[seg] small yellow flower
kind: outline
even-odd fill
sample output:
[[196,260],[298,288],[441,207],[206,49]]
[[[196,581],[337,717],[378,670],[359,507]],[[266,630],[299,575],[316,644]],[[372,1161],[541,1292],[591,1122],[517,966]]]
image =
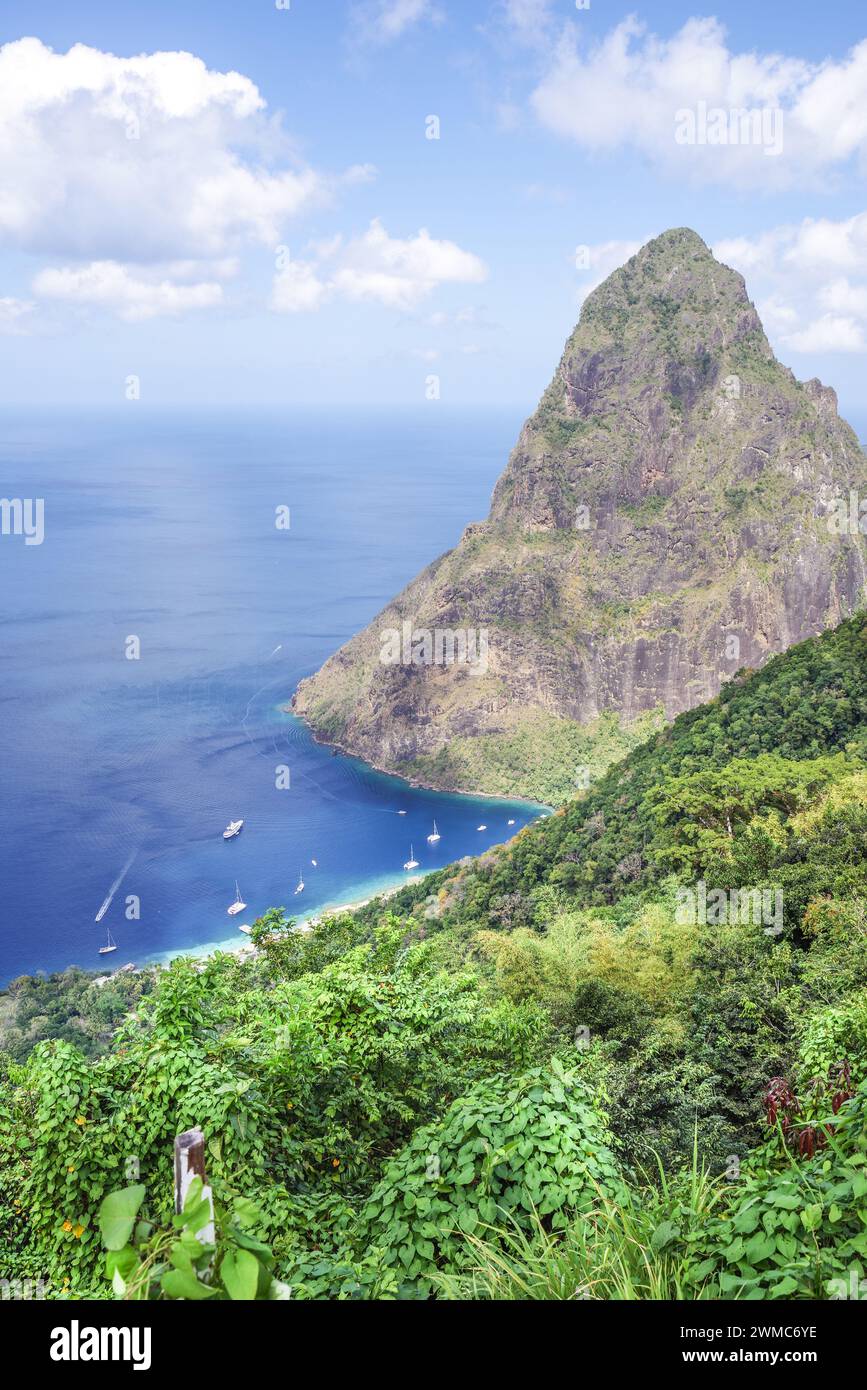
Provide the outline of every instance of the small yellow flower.
[[286,1109],[291,1111],[294,1107],[292,1102],[291,1101],[286,1103]]
[[62,1228],[65,1232],[69,1232],[73,1229],[71,1221],[67,1219],[63,1224]]
[[66,1277],[63,1281],[63,1287],[65,1288],[69,1286],[70,1281],[68,1277]]
[[75,1172],[75,1170],[74,1166],[70,1165],[69,1165],[67,1169],[67,1172],[71,1174]]
[[86,1118],[80,1115],[75,1118],[75,1123],[80,1126],[83,1126],[86,1122]]
[[73,1229],[73,1234],[76,1239],[80,1239],[83,1234],[85,1229],[83,1225],[77,1224]]
[[335,1157],[332,1161],[332,1165],[335,1169],[340,1166],[340,1160]]

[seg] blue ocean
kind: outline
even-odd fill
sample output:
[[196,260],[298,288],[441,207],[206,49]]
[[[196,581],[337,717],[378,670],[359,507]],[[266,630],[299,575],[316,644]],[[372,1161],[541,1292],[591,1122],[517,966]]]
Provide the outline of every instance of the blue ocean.
[[[0,703],[3,734],[0,789],[0,978],[69,966],[111,969],[243,940],[237,929],[271,906],[284,906],[300,918],[330,905],[363,899],[402,880],[412,845],[422,873],[502,841],[540,813],[536,806],[425,792],[316,745],[302,724],[284,711],[296,684],[373,616],[422,566],[456,543],[466,522],[486,516],[490,492],[518,432],[522,413],[449,413],[437,402],[418,412],[156,414],[134,401],[115,413],[0,417],[0,496],[44,500],[44,540],[27,546],[23,535],[0,534]],[[240,837],[224,843],[222,829],[235,817],[246,821]],[[227,915],[237,885],[246,907],[237,917]],[[442,837],[434,847],[426,843],[435,817]],[[100,957],[109,930],[119,950]]]

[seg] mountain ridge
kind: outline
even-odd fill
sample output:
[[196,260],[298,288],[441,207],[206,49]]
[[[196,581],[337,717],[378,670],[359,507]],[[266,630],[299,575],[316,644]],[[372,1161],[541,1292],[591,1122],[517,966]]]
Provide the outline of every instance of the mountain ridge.
[[[860,604],[867,578],[863,537],[832,534],[827,519],[835,498],[853,488],[867,492],[867,461],[854,433],[837,412],[836,394],[816,380],[801,383],[775,358],[740,274],[718,263],[696,232],[676,228],[653,240],[591,292],[536,411],[526,422],[494,491],[488,519],[468,524],[457,546],[430,563],[375,619],[297,688],[292,706],[319,738],[390,772],[443,789],[563,799],[626,752],[655,726],[715,696],[726,679],[839,622]],[[485,663],[427,659],[423,641],[394,662],[384,659],[384,635],[410,623],[412,633],[429,634],[485,634]]]

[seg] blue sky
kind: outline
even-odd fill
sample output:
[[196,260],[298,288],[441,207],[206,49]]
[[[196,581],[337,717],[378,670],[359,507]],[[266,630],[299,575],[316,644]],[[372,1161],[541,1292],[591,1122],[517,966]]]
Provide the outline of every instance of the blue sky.
[[[662,0],[637,6],[598,0],[579,10],[573,0],[292,0],[287,10],[268,0],[149,0],[149,4],[5,2],[0,17],[0,399],[6,404],[118,404],[130,375],[140,378],[142,400],[155,406],[279,404],[410,405],[421,403],[435,374],[443,403],[532,406],[549,379],[587,290],[645,240],[669,226],[690,225],[744,274],[779,356],[802,378],[816,374],[837,387],[844,409],[862,408],[867,329],[867,15],[854,0],[702,6]],[[758,113],[758,123],[712,140],[706,123],[737,109]]]

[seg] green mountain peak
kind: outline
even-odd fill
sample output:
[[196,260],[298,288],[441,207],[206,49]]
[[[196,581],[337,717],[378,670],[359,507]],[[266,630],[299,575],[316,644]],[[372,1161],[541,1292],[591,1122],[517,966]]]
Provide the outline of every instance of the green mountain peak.
[[[488,521],[468,526],[457,548],[427,567],[376,619],[297,690],[293,705],[321,737],[380,766],[440,787],[562,799],[587,775],[624,753],[653,724],[712,698],[733,674],[835,624],[861,603],[867,574],[863,536],[837,533],[828,522],[835,501],[856,488],[867,494],[867,461],[852,430],[837,414],[835,394],[815,381],[803,384],[775,359],[741,275],[718,262],[696,232],[678,227],[654,239],[589,294],[548,388],[523,429],[495,489]],[[436,647],[436,633],[461,634],[485,645],[485,661],[447,660],[448,643]],[[422,637],[384,656],[383,633],[407,630]]]

